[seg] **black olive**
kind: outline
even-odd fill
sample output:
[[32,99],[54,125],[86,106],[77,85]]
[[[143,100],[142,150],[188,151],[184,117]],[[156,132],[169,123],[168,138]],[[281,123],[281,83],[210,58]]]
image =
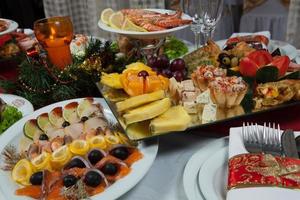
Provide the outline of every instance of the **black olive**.
[[83,116],[82,118],[81,116],[81,122],[84,122],[88,120],[88,117],[87,116]]
[[41,171],[37,172],[31,175],[30,179],[30,183],[33,185],[41,185],[43,180],[43,173],[44,172]]
[[90,162],[90,163],[94,165],[103,158],[103,153],[102,155],[101,151],[94,149],[96,150],[92,150],[88,155],[88,159]]
[[70,169],[76,167],[81,168],[85,168],[86,166],[83,161],[78,158],[76,158],[72,160],[66,165],[65,169]]
[[63,178],[63,183],[65,187],[69,187],[76,184],[77,180],[77,178],[73,175],[68,175]]
[[110,163],[108,163],[104,165],[101,169],[101,170],[104,174],[111,175],[115,175],[118,171],[118,166],[116,164]]
[[111,151],[111,155],[113,155],[113,156],[122,160],[124,160],[128,158],[129,154],[129,152],[127,148],[125,147],[118,147],[116,148]]
[[70,124],[70,123],[66,121],[64,122],[63,122],[62,126],[63,128],[69,126]]
[[101,183],[102,179],[101,175],[98,173],[94,171],[91,171],[87,172],[84,178],[84,180],[85,184],[92,187],[96,187]]
[[39,140],[49,140],[49,138],[46,134],[42,134],[39,136]]

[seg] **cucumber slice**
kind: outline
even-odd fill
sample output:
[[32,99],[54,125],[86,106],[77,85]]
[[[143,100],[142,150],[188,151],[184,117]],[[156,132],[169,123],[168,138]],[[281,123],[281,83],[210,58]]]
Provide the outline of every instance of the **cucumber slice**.
[[23,132],[24,130],[24,135],[28,138],[32,140],[37,140],[39,137],[43,132],[38,126],[37,121],[36,119],[30,119],[32,120],[28,120],[24,125]]

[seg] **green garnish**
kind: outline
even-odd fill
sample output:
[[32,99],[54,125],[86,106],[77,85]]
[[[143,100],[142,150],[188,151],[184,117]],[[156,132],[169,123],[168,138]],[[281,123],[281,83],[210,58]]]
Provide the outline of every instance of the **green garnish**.
[[171,37],[168,37],[164,45],[164,54],[166,54],[169,59],[174,59],[184,55],[187,53],[188,53],[188,48],[185,43],[173,36],[169,36]]
[[3,112],[1,114],[0,120],[1,118],[0,125],[0,134],[1,134],[8,128],[17,121],[22,118],[22,113],[16,108],[12,106],[6,105]]

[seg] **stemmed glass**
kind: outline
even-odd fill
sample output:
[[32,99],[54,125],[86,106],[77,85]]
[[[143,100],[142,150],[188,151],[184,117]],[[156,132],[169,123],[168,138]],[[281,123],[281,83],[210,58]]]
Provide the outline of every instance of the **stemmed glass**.
[[223,0],[200,0],[199,3],[200,9],[201,9],[200,13],[202,14],[201,18],[203,19],[203,24],[201,32],[204,32],[205,42],[213,37],[213,34],[217,24],[220,19],[222,15],[223,7]]
[[191,29],[194,34],[195,42],[195,48],[197,49],[200,47],[201,43],[201,31],[203,28],[203,19],[200,17],[204,16],[201,14],[201,10],[199,4],[199,0],[183,0],[183,5],[182,3],[183,9],[183,11],[191,16],[193,21],[192,22],[191,26],[190,24]]

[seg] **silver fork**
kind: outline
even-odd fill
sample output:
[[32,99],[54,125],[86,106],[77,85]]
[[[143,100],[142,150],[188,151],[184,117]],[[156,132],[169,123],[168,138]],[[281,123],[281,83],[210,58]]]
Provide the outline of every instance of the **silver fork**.
[[281,133],[279,125],[278,124],[276,129],[276,123],[273,123],[273,127],[271,127],[271,123],[268,124],[264,123],[263,130],[259,129],[257,123],[255,124],[251,123],[250,125],[247,121],[247,124],[243,123],[242,134],[244,146],[249,153],[260,153],[260,152],[273,154],[274,155],[282,155]]

